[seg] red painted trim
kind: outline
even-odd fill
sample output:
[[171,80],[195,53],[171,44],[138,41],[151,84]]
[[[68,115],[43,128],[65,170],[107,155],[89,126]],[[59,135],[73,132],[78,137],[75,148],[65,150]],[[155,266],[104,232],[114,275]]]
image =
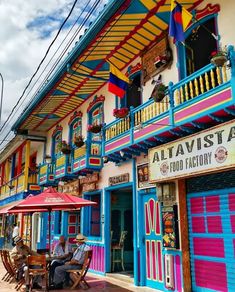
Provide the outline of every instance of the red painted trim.
[[87,107],[87,112],[89,112],[93,107],[99,103],[103,103],[105,99],[105,96],[101,95],[98,97],[95,96],[93,101],[90,102],[88,108]]
[[17,167],[17,171],[16,175],[19,175],[22,171],[22,161],[23,151],[23,147],[21,147],[18,152],[18,156]]
[[71,117],[68,123],[68,125],[71,125],[76,118],[81,118],[83,115],[84,114],[80,111],[74,111],[74,113]]
[[220,6],[219,4],[211,5],[213,4],[208,4],[206,7],[200,10],[196,10],[196,16],[197,20],[199,20],[205,17],[206,16],[217,13],[220,11]]
[[52,137],[56,135],[58,132],[62,132],[63,128],[62,126],[57,124],[55,129],[52,134]]

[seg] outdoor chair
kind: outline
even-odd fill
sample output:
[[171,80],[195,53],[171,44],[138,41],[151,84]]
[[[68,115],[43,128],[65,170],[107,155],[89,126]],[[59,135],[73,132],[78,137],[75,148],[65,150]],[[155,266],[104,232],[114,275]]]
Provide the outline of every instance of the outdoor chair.
[[1,260],[6,271],[6,272],[2,278],[2,280],[6,280],[9,275],[9,271],[6,264],[4,257],[4,250],[0,250],[0,252]]
[[117,244],[112,244],[111,248],[112,252],[112,271],[114,271],[115,265],[116,263],[120,263],[123,271],[125,271],[124,264],[124,242],[126,238],[127,232],[128,231],[122,231],[120,236],[119,243]]
[[35,276],[40,276],[45,279],[45,290],[43,291],[48,291],[48,272],[47,267],[46,256],[45,255],[42,255],[38,256],[28,256],[27,261],[29,276],[29,290],[32,291],[33,284],[33,280]]
[[9,251],[7,250],[2,250],[1,253],[1,258],[4,266],[7,272],[4,276],[3,279],[8,282],[12,282],[15,278],[16,274],[16,269],[14,265],[12,263],[10,257]]
[[92,250],[88,250],[90,251],[86,251],[84,262],[82,268],[77,270],[67,270],[66,272],[70,274],[70,277],[73,282],[71,289],[74,289],[80,286],[81,288],[81,284],[85,286],[85,288],[90,288],[90,286],[85,279],[85,277],[90,266],[90,265],[92,258]]

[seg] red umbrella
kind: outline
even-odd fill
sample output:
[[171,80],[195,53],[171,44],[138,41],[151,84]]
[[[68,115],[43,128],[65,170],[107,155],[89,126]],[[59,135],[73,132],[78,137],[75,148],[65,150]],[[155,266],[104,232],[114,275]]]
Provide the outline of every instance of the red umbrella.
[[54,188],[50,187],[43,192],[35,196],[31,196],[22,201],[8,210],[8,213],[22,213],[29,212],[27,213],[40,212],[49,212],[49,253],[50,249],[51,227],[50,229],[51,221],[51,211],[68,210],[76,210],[86,206],[96,205],[96,203],[79,197],[64,193],[58,193]]

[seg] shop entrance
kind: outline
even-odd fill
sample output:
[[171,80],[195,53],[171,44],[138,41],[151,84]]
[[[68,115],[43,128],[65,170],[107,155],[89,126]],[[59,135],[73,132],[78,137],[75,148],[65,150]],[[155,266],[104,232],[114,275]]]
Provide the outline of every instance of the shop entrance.
[[111,229],[110,233],[111,251],[111,272],[124,274],[131,275],[133,274],[133,216],[132,193],[132,189],[125,189],[111,192]]

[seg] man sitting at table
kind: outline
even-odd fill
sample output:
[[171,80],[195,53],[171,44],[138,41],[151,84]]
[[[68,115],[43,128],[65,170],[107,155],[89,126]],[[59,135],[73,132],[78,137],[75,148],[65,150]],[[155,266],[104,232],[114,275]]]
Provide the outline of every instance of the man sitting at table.
[[90,250],[90,247],[84,242],[87,240],[85,236],[81,234],[78,234],[75,239],[74,241],[76,242],[77,247],[78,248],[74,251],[72,259],[68,262],[61,266],[56,267],[53,280],[53,283],[50,287],[51,290],[56,289],[63,289],[63,283],[65,279],[67,270],[72,270],[81,269],[84,262],[85,258],[86,251]]
[[[31,250],[28,246],[24,244],[23,240],[20,236],[16,236],[14,239],[15,246],[12,251],[10,255],[11,258],[14,262],[17,268],[17,277],[19,281],[24,275],[26,287],[26,292],[30,291],[29,290],[29,276],[27,262],[27,256],[31,255],[35,255],[38,256],[39,254],[34,251]],[[41,286],[36,282],[40,281],[38,276],[34,278],[33,288],[36,289],[41,289]]]
[[71,259],[72,255],[72,248],[71,244],[67,241],[63,235],[62,234],[59,238],[59,242],[56,245],[54,249],[52,259],[53,257],[53,259],[50,266],[50,279],[52,279],[53,280],[55,268],[58,266],[64,265],[66,261],[68,261]]

